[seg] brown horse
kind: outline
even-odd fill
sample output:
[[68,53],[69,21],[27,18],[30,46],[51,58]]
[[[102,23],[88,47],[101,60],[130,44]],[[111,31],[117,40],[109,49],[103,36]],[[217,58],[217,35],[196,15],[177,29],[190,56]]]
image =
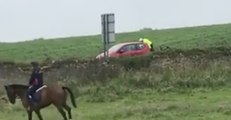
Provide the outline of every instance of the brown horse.
[[68,113],[69,119],[72,119],[71,110],[71,108],[66,104],[67,96],[67,92],[69,92],[73,106],[76,108],[76,105],[73,93],[72,92],[68,87],[64,87],[59,85],[50,85],[44,88],[40,91],[41,98],[39,102],[35,105],[31,105],[28,100],[27,94],[28,86],[23,85],[13,84],[14,85],[9,85],[5,86],[6,91],[10,102],[13,104],[15,103],[16,99],[16,97],[19,97],[21,100],[24,107],[25,108],[26,108],[28,115],[28,120],[32,120],[32,115],[33,111],[36,113],[39,119],[39,120],[43,120],[43,119],[40,113],[40,109],[41,109],[50,105],[53,104],[61,114],[63,116],[64,120],[67,120],[66,111],[65,113],[64,108]]

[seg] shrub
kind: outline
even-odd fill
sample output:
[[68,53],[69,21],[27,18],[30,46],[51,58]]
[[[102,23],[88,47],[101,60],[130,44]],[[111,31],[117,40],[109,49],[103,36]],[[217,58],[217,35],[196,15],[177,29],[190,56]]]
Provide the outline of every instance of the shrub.
[[148,55],[146,56],[139,56],[127,57],[116,59],[111,59],[110,62],[112,64],[114,64],[124,67],[125,70],[129,70],[131,69],[136,70],[140,70],[140,69],[149,67],[151,62],[152,62],[152,55]]

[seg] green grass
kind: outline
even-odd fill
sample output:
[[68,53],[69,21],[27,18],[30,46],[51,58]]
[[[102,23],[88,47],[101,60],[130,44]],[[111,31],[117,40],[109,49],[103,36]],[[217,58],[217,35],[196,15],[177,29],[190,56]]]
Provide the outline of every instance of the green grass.
[[[27,42],[11,43],[0,43],[0,61],[6,61],[27,62],[33,60],[44,60],[48,58],[53,59],[81,58],[93,58],[102,51],[102,44],[100,35],[93,36],[73,37],[65,38],[49,39],[45,40],[43,39],[39,39],[32,41]],[[214,47],[231,47],[231,24],[226,24],[222,25],[218,25],[204,26],[184,28],[173,29],[159,30],[147,30],[125,33],[120,33],[116,34],[116,43],[124,41],[137,41],[140,37],[144,37],[148,38],[153,41],[154,45],[156,49],[163,45],[168,46],[172,48],[185,49],[189,49],[198,48],[202,49]]]
[[[154,68],[150,68],[146,71],[141,71],[139,70],[126,72],[124,71],[118,77],[100,84],[101,83],[86,85],[80,85],[75,81],[71,81],[72,89],[77,87],[80,90],[74,95],[78,95],[77,102],[78,108],[73,110],[73,114],[74,120],[153,120],[229,120],[231,113],[231,84],[230,77],[231,69],[229,60],[225,61],[216,60],[216,62],[212,61],[196,67],[195,64],[188,64],[184,66],[178,66],[178,61],[172,69],[167,68],[163,68],[163,71],[159,71]],[[0,119],[9,120],[23,120],[27,118],[26,113],[22,108],[19,100],[16,106],[12,105],[2,104],[0,115]],[[61,117],[54,107],[50,107],[42,110],[43,117],[46,119],[61,119]]]
[[[132,62],[124,61],[125,63],[138,69],[133,69],[125,70],[122,68],[110,68],[104,67],[100,64],[88,64],[83,67],[86,69],[78,69],[75,67],[58,67],[53,69],[56,74],[52,74],[49,80],[58,79],[55,77],[61,77],[68,78],[68,81],[58,81],[62,82],[73,90],[76,96],[78,95],[78,109],[73,109],[73,114],[74,120],[155,120],[229,120],[231,113],[231,98],[230,94],[231,90],[231,84],[230,77],[231,69],[230,56],[225,55],[220,57],[203,56],[193,55],[188,57],[183,55],[169,56],[161,58],[155,57],[155,61],[150,62],[151,67],[147,67],[143,68],[137,65],[133,59]],[[88,36],[84,37],[77,37],[63,38],[48,40],[38,40],[26,42],[14,43],[0,43],[0,60],[5,61],[28,62],[32,60],[58,59],[79,58],[89,58],[93,57],[102,49],[101,44],[100,36]],[[154,43],[155,49],[163,45],[182,50],[182,51],[196,48],[209,50],[216,47],[231,48],[231,24],[220,25],[195,27],[174,29],[146,31],[142,31],[126,33],[121,33],[116,36],[118,42],[137,39],[140,37],[146,37],[151,39]],[[19,100],[16,105],[5,104],[0,102],[0,120],[24,120],[27,118],[26,113],[23,109]],[[42,111],[44,119],[61,119],[61,117],[54,107],[49,107]],[[13,73],[13,68],[5,67],[1,69],[9,73],[4,79],[10,80],[10,77],[18,78],[19,73]],[[146,61],[138,61],[138,65]],[[35,120],[39,120],[34,115]],[[62,65],[68,66],[68,63]],[[76,66],[81,67],[78,63]]]
[[[156,92],[150,89],[137,90],[122,99],[112,102],[96,103],[98,102],[86,102],[80,99],[77,100],[81,102],[77,104],[79,105],[77,109],[73,109],[73,116],[75,120],[131,120],[194,120],[229,120],[231,113],[231,98],[230,94],[231,90],[230,88],[225,88],[223,89],[214,90],[202,89],[196,89],[191,92],[182,94],[178,93],[162,93]],[[26,113],[22,108],[21,103],[20,105],[19,100],[16,106],[11,105],[1,110],[0,115],[0,120],[23,120],[27,118]],[[54,107],[50,107],[42,110],[42,112],[44,119],[61,119],[61,117]],[[34,115],[35,120],[38,120]]]

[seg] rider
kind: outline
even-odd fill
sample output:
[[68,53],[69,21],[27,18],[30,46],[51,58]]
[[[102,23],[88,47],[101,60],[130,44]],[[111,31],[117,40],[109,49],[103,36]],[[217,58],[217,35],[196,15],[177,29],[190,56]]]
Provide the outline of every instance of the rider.
[[144,43],[147,44],[150,49],[150,51],[151,51],[155,50],[153,48],[153,44],[149,39],[145,38],[140,38],[139,41]]
[[49,67],[40,67],[38,62],[31,62],[32,67],[33,67],[30,79],[29,80],[29,84],[28,95],[27,93],[29,100],[33,100],[31,101],[36,102],[35,97],[34,99],[34,94],[36,91],[38,89],[43,86],[43,71],[47,68]]

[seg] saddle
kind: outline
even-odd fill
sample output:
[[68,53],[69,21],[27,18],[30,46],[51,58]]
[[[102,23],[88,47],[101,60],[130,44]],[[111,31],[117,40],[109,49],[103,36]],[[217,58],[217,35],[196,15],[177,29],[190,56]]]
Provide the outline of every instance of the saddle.
[[44,85],[43,86],[37,89],[33,95],[32,99],[33,97],[33,101],[31,101],[37,103],[40,102],[41,98],[41,91],[48,86]]
[[37,89],[35,93],[37,93],[43,89],[47,87],[47,85],[43,85],[43,86]]

